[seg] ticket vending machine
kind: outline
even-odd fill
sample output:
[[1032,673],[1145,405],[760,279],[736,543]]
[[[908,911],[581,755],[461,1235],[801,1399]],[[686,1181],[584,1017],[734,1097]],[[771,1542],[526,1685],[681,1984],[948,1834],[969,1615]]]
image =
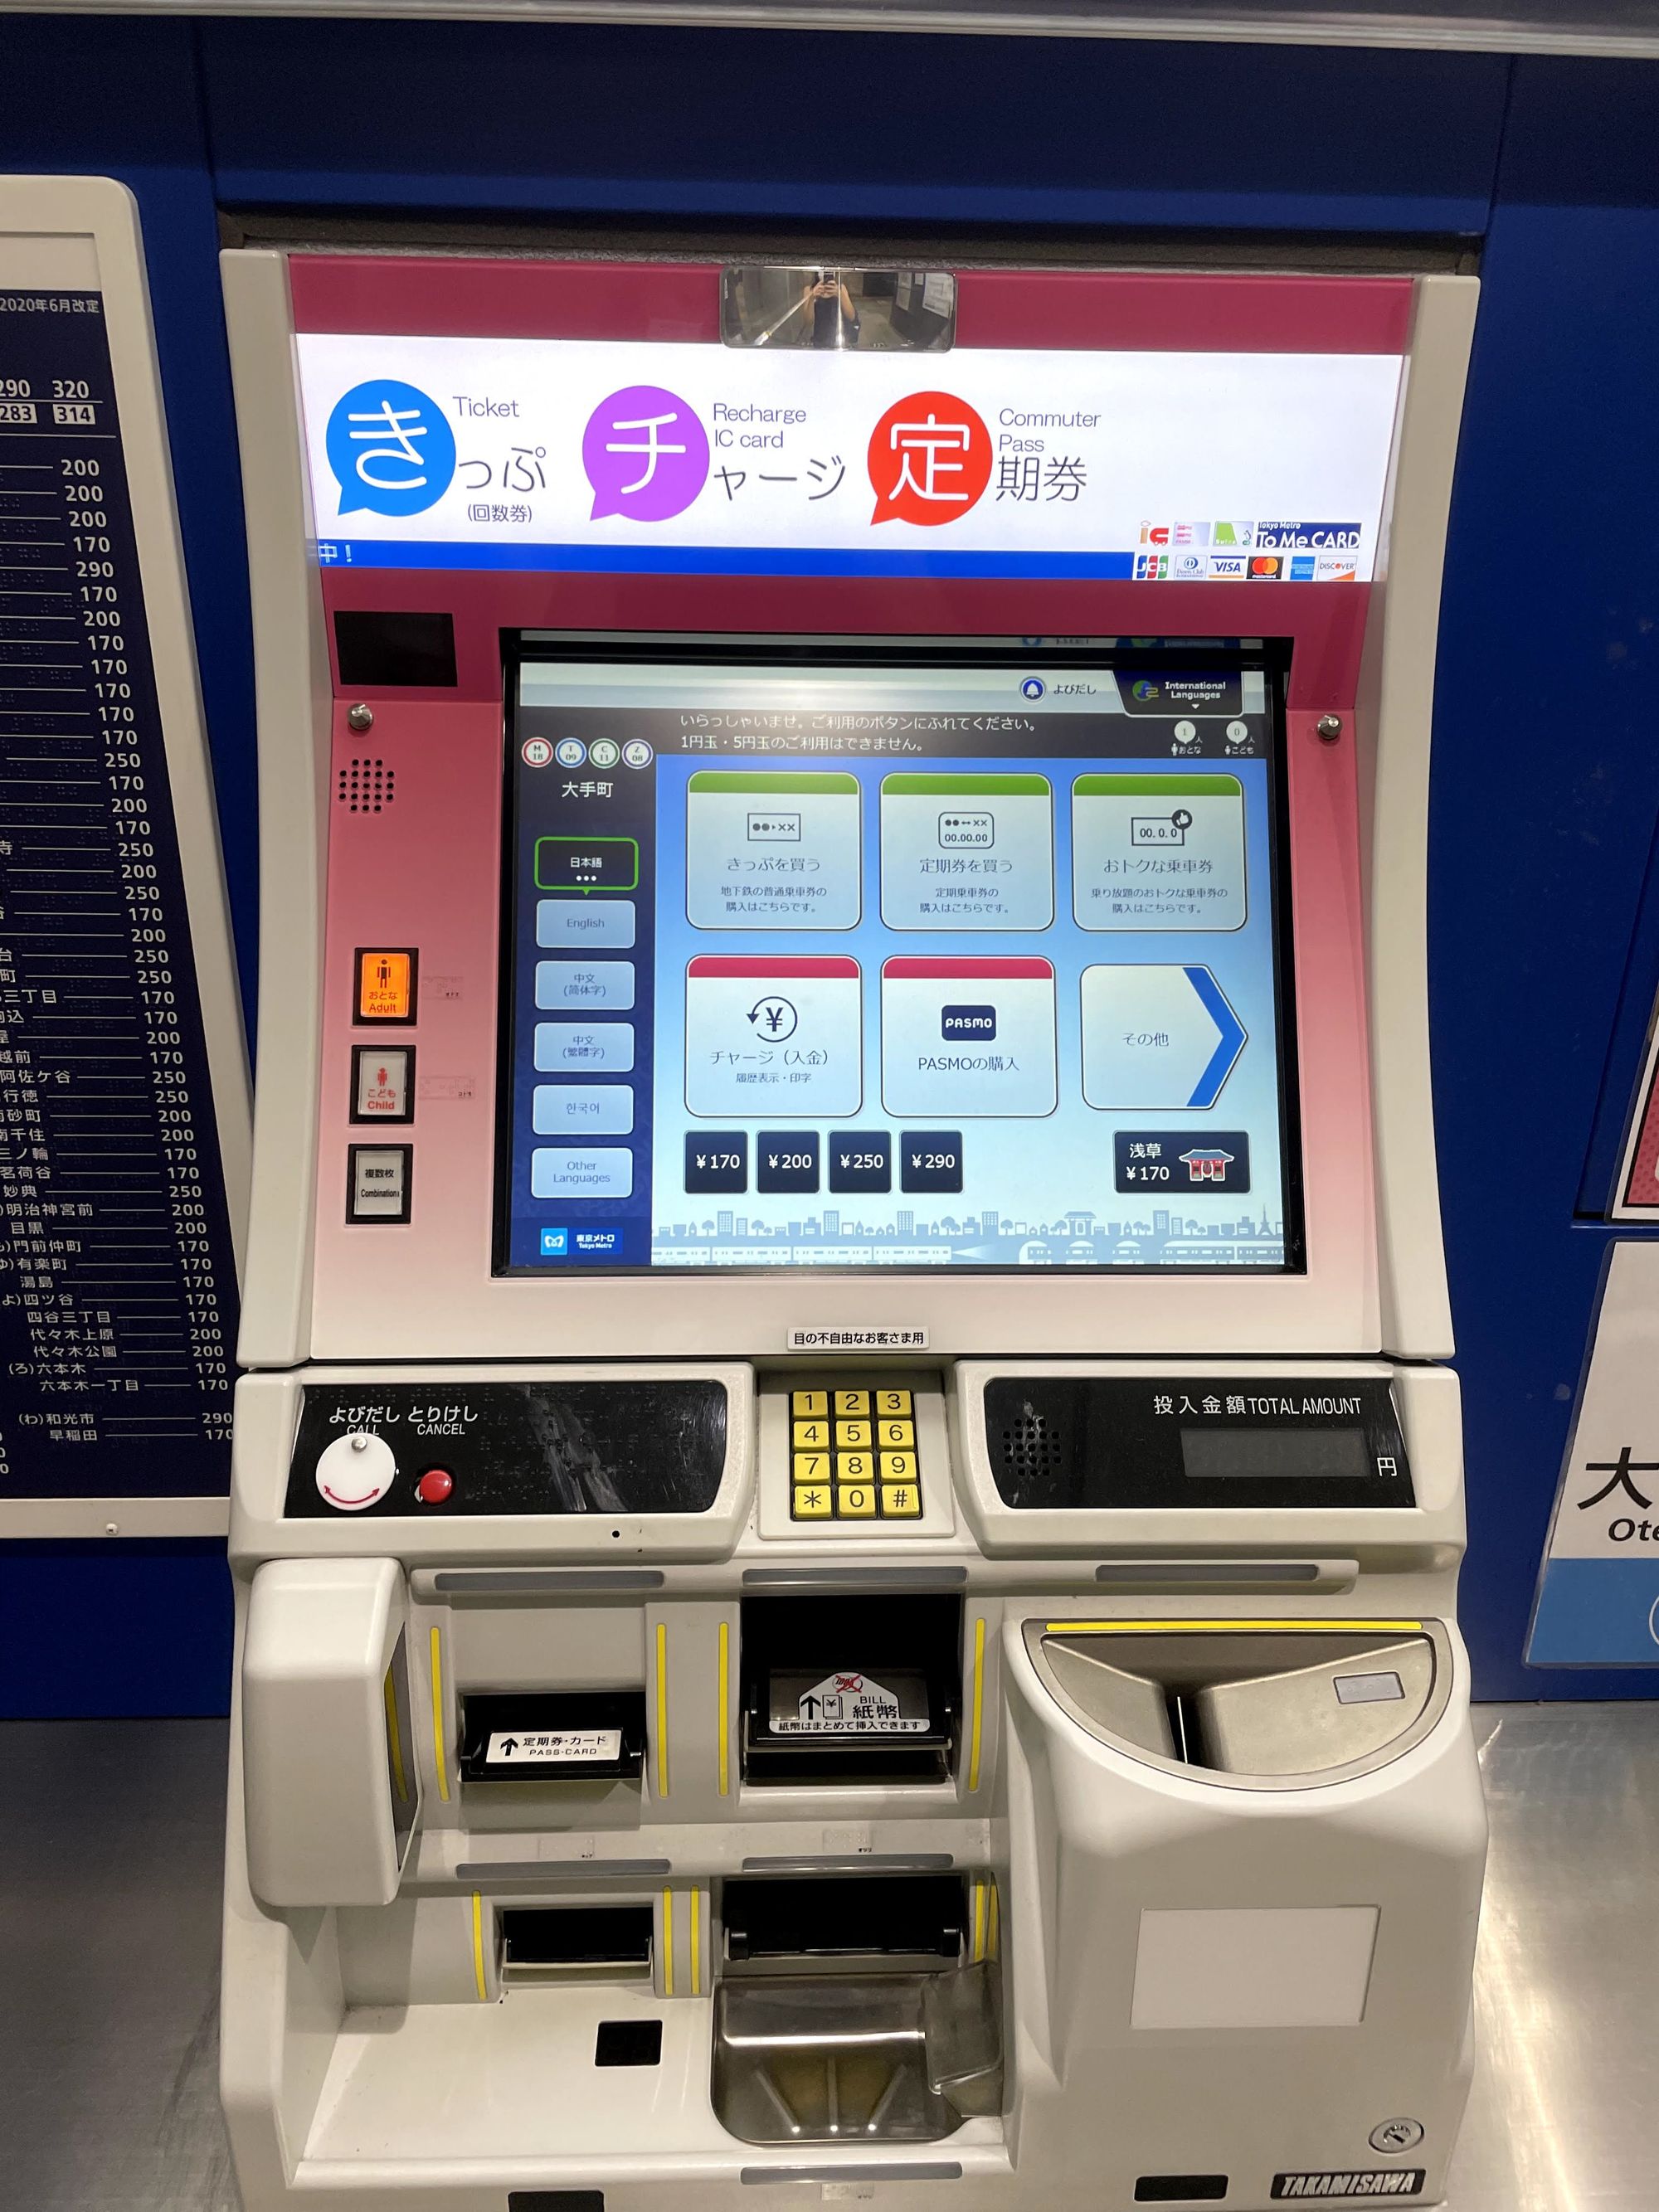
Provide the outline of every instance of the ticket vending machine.
[[248,2212],[696,2212],[864,2200],[913,2212],[1125,2212],[1133,2205],[1440,2199],[1471,2067],[1471,1978],[1486,1833],[1455,1600],[1464,1527],[1427,1073],[1424,909],[1429,716],[1442,543],[1475,288],[1459,278],[795,270],[253,252],[226,258],[258,623],[264,915],[256,1154],[231,1543],[240,1607],[224,1957],[223,2094]]

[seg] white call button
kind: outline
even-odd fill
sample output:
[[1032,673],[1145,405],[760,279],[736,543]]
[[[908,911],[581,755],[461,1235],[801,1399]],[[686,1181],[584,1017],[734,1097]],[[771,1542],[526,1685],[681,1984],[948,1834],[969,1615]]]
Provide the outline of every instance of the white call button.
[[319,1455],[315,1477],[319,1492],[328,1504],[342,1511],[360,1511],[375,1504],[386,1493],[396,1476],[396,1462],[390,1446],[380,1437],[365,1431],[353,1431],[336,1437]]

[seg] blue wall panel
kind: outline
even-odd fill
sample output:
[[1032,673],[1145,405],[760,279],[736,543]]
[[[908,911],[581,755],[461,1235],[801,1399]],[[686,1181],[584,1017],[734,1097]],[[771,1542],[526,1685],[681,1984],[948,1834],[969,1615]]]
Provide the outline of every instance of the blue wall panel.
[[[1659,341],[1659,71],[1645,67],[1306,48],[395,22],[9,17],[0,75],[0,169],[113,173],[132,185],[143,214],[245,981],[251,981],[255,903],[252,710],[234,441],[216,267],[215,202],[281,209],[932,228],[1081,226],[1480,234],[1487,240],[1483,297],[1448,568],[1434,783],[1431,975],[1445,1216],[1468,1427],[1473,1552],[1462,1601],[1483,1695],[1650,1693],[1653,1677],[1528,1674],[1519,1658],[1534,1573],[1608,1231],[1574,1215],[1602,1194],[1659,964],[1659,885],[1648,884],[1659,790],[1651,735],[1659,688],[1659,448],[1649,429]],[[0,1548],[12,1656],[0,1681],[0,1710],[204,1711],[223,1706],[229,1643],[224,1576],[209,1546]]]

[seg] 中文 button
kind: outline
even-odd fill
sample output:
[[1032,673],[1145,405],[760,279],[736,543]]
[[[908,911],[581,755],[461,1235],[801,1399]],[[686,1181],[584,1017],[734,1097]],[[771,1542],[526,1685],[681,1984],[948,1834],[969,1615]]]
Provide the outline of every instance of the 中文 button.
[[839,1485],[837,1491],[837,1510],[839,1516],[844,1518],[874,1517],[877,1510],[876,1493],[873,1486],[867,1482],[851,1485]]
[[356,1017],[358,1022],[411,1023],[415,1018],[416,969],[416,955],[412,949],[392,950],[359,950],[356,954]]
[[374,1045],[353,1048],[351,1118],[354,1121],[382,1121],[407,1123],[412,1117],[412,1079],[415,1054],[412,1046],[380,1048]]
[[881,1486],[881,1510],[884,1516],[890,1518],[920,1517],[922,1510],[921,1496],[919,1487],[913,1483],[895,1484],[884,1483]]
[[427,1470],[415,1485],[415,1494],[422,1504],[430,1505],[442,1504],[452,1495],[454,1486],[453,1477],[446,1468],[436,1468]]
[[408,1146],[350,1146],[348,1186],[348,1218],[353,1223],[382,1222],[404,1223],[410,1219],[411,1175],[411,1147]]

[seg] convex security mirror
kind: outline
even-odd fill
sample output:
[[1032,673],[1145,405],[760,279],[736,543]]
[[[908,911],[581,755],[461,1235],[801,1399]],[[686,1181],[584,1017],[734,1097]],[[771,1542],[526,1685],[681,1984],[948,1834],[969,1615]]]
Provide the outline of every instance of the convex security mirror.
[[722,342],[730,347],[795,349],[945,351],[954,343],[957,283],[953,274],[938,270],[854,268],[826,262],[782,265],[728,265],[722,273]]

